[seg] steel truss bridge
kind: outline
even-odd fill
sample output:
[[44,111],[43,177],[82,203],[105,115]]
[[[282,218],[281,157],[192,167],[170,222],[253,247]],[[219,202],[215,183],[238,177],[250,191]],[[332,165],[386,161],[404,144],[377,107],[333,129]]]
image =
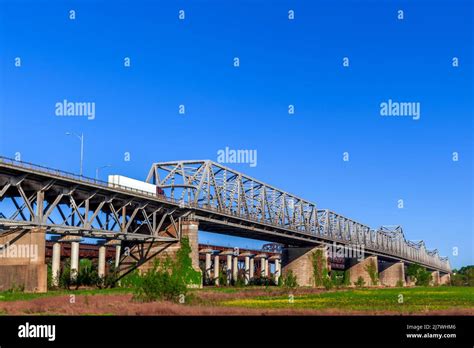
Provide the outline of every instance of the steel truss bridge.
[[375,230],[368,226],[326,209],[320,209],[313,203],[209,160],[154,163],[145,181],[155,184],[163,190],[165,195],[158,195],[32,164],[0,157],[0,230],[43,227],[51,234],[73,235],[111,240],[120,240],[136,245],[142,245],[146,242],[174,243],[179,240],[182,222],[187,219],[198,220],[200,230],[262,240],[294,246],[306,246],[335,243],[339,245],[363,247],[366,253],[378,255],[390,260],[421,264],[429,269],[450,272],[450,266],[447,258],[440,257],[437,250],[427,250],[423,241],[416,243],[406,240],[401,226],[383,226]]

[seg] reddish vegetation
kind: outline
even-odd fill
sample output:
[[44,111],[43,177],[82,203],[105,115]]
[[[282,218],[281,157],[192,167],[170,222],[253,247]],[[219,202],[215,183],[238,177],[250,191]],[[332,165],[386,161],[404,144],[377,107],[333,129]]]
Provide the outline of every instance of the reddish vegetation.
[[[221,307],[199,304],[187,305],[164,302],[140,303],[132,300],[132,294],[110,294],[108,295],[77,295],[74,303],[70,303],[70,297],[66,295],[40,298],[32,300],[24,301],[0,302],[0,311],[5,314],[12,315],[46,314],[55,315],[105,315],[109,314],[116,315],[233,315],[363,315],[369,313],[333,309],[323,310],[283,309],[256,309]],[[240,298],[249,296],[248,292],[227,293],[204,291],[199,294],[196,302],[205,303],[209,301]],[[474,309],[459,309],[436,311],[431,311],[427,313],[420,313],[420,315],[428,314],[433,315],[474,315]],[[251,296],[268,295],[264,290],[251,291]],[[395,314],[391,312],[378,311],[370,314],[379,315]]]

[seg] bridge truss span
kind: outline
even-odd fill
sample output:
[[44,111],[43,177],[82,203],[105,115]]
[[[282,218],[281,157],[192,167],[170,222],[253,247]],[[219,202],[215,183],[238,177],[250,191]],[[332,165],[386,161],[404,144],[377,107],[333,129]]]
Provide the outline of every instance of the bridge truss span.
[[50,234],[76,235],[115,240],[170,242],[178,241],[179,220],[188,215],[190,211],[179,207],[176,203],[134,190],[58,171],[48,170],[41,167],[0,158],[0,226],[3,230],[22,228],[44,227]]
[[[439,256],[437,250],[430,251],[426,249],[424,242],[416,243],[406,240],[401,226],[385,226],[375,229],[327,209],[318,209],[315,204],[217,163],[207,160],[201,161],[183,161],[154,163],[149,173],[146,181],[161,187],[169,197],[195,209],[195,214],[204,222],[203,227],[212,224],[212,229],[219,229],[219,220],[225,220],[228,231],[232,228],[245,229],[253,233],[270,234],[278,233],[291,236],[290,238],[315,242],[331,242],[361,246],[367,251],[390,257],[419,263],[433,269],[439,269],[445,272],[451,272],[448,259]],[[236,234],[242,236],[246,234]]]
[[406,240],[401,226],[385,226],[375,229],[327,209],[319,209],[311,202],[212,161],[185,161],[154,163],[145,181],[157,185],[165,194],[143,192],[129,187],[112,184],[26,163],[0,157],[0,233],[5,229],[44,227],[50,234],[75,234],[87,237],[144,242],[160,242],[171,243],[179,241],[182,221],[191,219],[199,221],[199,230],[233,235],[289,245],[306,246],[335,243],[339,245],[363,247],[366,252],[383,256],[392,260],[404,260],[410,263],[416,262],[430,269],[450,272],[449,260],[440,256],[437,250],[427,250],[423,241],[417,243]]

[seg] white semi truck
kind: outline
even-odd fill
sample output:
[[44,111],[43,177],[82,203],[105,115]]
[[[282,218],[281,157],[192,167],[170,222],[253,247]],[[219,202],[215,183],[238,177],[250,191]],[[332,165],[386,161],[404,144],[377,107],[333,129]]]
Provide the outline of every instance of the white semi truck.
[[108,175],[108,184],[112,187],[117,185],[126,187],[146,192],[157,195],[164,195],[164,191],[156,185],[119,175]]

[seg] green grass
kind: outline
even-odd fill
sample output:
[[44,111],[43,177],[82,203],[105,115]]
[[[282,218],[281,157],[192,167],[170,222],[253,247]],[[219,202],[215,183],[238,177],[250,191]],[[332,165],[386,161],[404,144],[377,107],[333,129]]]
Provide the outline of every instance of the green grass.
[[[413,288],[357,289],[330,291],[313,294],[294,295],[292,304],[288,296],[269,296],[221,301],[219,305],[254,308],[291,308],[316,310],[321,309],[331,309],[348,310],[368,312],[383,311],[392,311],[402,313],[409,313],[458,308],[474,308],[474,288],[464,287],[419,287]],[[404,296],[403,301],[399,304],[400,295]]]
[[[270,287],[268,296],[256,296],[251,293],[243,297],[231,299],[213,299],[201,300],[198,295],[196,301],[192,299],[201,292],[219,292],[229,294],[242,294],[257,289],[266,289],[262,287],[255,287],[239,288],[229,287],[198,289],[190,290],[192,296],[189,303],[193,303],[202,305],[270,309],[334,310],[343,311],[355,311],[369,314],[378,312],[400,314],[420,313],[429,312],[434,310],[459,309],[465,308],[474,309],[474,287],[454,287],[442,286],[440,287],[388,288],[370,288],[324,291],[313,293],[304,293],[300,294],[295,290],[292,303],[289,296],[274,293]],[[110,289],[69,290],[56,290],[41,294],[10,291],[0,292],[0,301],[32,300],[37,298],[70,295],[88,295],[125,294],[133,292],[128,288],[114,288]],[[404,300],[399,303],[402,295]]]
[[0,301],[9,301],[30,300],[38,298],[51,297],[65,295],[86,295],[109,294],[126,293],[130,293],[133,291],[128,288],[109,288],[107,289],[94,289],[72,290],[50,290],[46,293],[26,293],[19,291],[8,291],[0,292]]

